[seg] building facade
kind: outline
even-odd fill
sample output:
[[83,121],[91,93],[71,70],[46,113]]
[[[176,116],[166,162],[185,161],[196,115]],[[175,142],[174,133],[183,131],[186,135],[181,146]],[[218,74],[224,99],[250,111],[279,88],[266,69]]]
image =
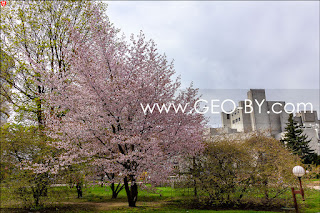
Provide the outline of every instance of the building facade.
[[[246,133],[259,130],[260,131],[266,131],[270,133],[270,135],[280,140],[285,131],[287,121],[288,123],[289,114],[284,111],[285,101],[266,101],[265,89],[250,89],[247,93],[247,99],[243,101],[240,101],[234,111],[225,113],[226,112],[221,112],[222,128],[217,128],[211,131],[211,135],[216,135],[222,132],[227,133]],[[319,127],[320,123],[316,111],[297,112],[294,118],[295,122],[299,123],[303,129],[305,134],[311,139],[310,146],[317,154],[320,154],[320,134]]]

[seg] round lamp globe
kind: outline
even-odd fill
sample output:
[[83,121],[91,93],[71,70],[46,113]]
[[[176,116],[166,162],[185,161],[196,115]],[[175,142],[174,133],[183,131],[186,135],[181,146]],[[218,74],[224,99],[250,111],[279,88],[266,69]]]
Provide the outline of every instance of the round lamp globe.
[[293,174],[298,177],[302,177],[305,173],[305,171],[303,167],[299,166],[295,166],[292,171],[293,171]]

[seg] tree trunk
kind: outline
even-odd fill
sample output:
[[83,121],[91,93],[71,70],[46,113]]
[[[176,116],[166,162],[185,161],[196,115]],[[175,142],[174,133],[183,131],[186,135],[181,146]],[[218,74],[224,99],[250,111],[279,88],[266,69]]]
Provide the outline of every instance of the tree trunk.
[[77,190],[78,198],[82,198],[82,185],[81,187],[82,184],[81,183],[77,183],[76,188]]
[[114,183],[111,183],[110,187],[112,191],[112,199],[116,199],[120,191],[123,189],[124,185],[121,186],[121,182],[120,184],[119,182],[116,188]]
[[196,176],[198,175],[197,173],[198,171],[196,167],[197,166],[196,164],[196,160],[194,155],[193,160],[193,175],[192,173],[193,178],[194,192],[194,197],[197,197],[197,189]]
[[37,196],[38,197],[34,197],[35,201],[35,207],[38,207],[39,205],[39,197]]
[[124,184],[128,200],[129,206],[130,207],[136,207],[136,203],[138,195],[138,188],[136,182],[135,184],[135,180],[132,176],[130,179],[131,179],[131,184],[129,188],[129,185],[128,180],[126,176],[124,179]]
[[264,188],[265,197],[268,201],[269,198],[268,185],[268,181],[266,178],[263,182],[265,189]]
[[38,207],[40,203],[40,197],[48,196],[47,195],[48,187],[49,181],[48,183],[48,178],[46,173],[36,176],[34,182],[35,180],[35,185],[30,188],[32,188],[32,192],[36,208],[37,207]]
[[[37,116],[38,125],[40,129],[41,130],[45,129],[44,128],[43,111],[42,113],[42,101],[40,97],[38,97],[38,99],[36,101],[37,108],[36,112]],[[38,86],[38,93],[41,94],[43,93],[43,90],[41,86]]]
[[195,177],[194,180],[194,197],[197,197],[197,185]]
[[115,191],[112,191],[112,199],[116,199],[118,195],[119,194]]

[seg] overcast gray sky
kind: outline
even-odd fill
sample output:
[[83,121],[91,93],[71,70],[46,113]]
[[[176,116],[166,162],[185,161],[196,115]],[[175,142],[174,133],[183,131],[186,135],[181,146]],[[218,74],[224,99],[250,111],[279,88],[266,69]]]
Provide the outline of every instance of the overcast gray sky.
[[283,1],[279,2],[269,1],[248,2],[244,1],[235,2],[207,1],[178,1],[174,2],[162,1],[115,1],[108,3],[108,17],[128,38],[131,33],[138,34],[141,29],[149,39],[154,39],[158,46],[159,52],[166,53],[169,59],[174,59],[176,71],[182,78],[182,84],[185,88],[193,80],[195,87],[203,89],[241,89],[254,88],[277,89],[319,89],[319,1]]

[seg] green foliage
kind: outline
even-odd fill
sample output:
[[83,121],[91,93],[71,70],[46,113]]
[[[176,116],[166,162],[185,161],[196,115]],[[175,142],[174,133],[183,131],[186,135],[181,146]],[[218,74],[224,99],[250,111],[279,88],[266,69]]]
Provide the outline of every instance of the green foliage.
[[285,128],[286,132],[284,136],[281,141],[292,153],[299,156],[302,160],[304,164],[320,164],[319,156],[316,156],[318,155],[313,152],[315,151],[310,148],[309,144],[311,140],[312,139],[308,139],[307,135],[303,134],[303,130],[299,124],[295,122],[294,121],[293,116],[294,115],[290,114],[288,120],[287,127]]
[[43,156],[48,150],[44,141],[41,137],[39,133],[39,128],[32,126],[25,126],[17,124],[12,124],[8,123],[0,127],[1,132],[1,180],[2,180],[13,173],[15,173],[20,169],[19,167],[25,160],[31,161],[36,163],[40,163]]
[[[45,110],[45,104],[42,98],[42,95],[51,91],[51,89],[42,84],[47,75],[60,75],[68,70],[68,63],[63,52],[63,47],[71,47],[70,36],[70,26],[74,27],[81,31],[88,31],[88,25],[87,21],[92,12],[88,9],[91,4],[98,4],[102,12],[107,8],[101,3],[95,3],[88,1],[77,1],[69,0],[67,1],[27,1],[10,1],[6,6],[1,8],[1,51],[1,75],[0,77],[1,83],[7,87],[16,89],[8,93],[1,92],[2,98],[11,104],[18,115],[17,119],[24,122],[28,121],[39,126],[45,125],[43,110]],[[40,75],[33,67],[40,67],[44,69],[46,74]],[[2,69],[8,64],[13,65],[14,70]],[[3,61],[8,62],[10,57],[10,63],[2,63]],[[34,63],[31,67],[31,61]],[[5,57],[4,52],[7,54]]]
[[0,114],[1,124],[2,122],[10,117],[9,108],[9,104],[12,103],[11,97],[12,91],[11,93],[11,88],[9,84],[6,84],[6,81],[2,80],[1,79],[10,79],[12,75],[12,70],[11,70],[14,66],[14,62],[12,58],[1,49],[0,50],[0,71],[1,69],[0,75]]
[[38,206],[40,205],[40,197],[47,197],[47,189],[49,185],[49,171],[40,172],[28,167],[29,165],[45,163],[45,158],[54,154],[55,150],[47,145],[48,138],[46,138],[36,126],[25,126],[17,124],[12,124],[8,123],[0,127],[1,129],[1,182],[12,189],[15,194],[22,202],[25,207],[33,205]]
[[[44,103],[43,95],[53,90],[43,83],[48,75],[60,75],[68,70],[68,63],[63,52],[63,47],[71,47],[70,36],[70,26],[74,27],[83,32],[88,32],[88,18],[91,14],[90,5],[97,4],[101,11],[105,11],[106,7],[102,3],[70,0],[66,1],[10,1],[6,6],[1,8],[1,41],[1,73],[0,77],[1,87],[1,115],[10,116],[9,107],[16,111],[15,121],[23,125],[7,124],[1,127],[1,180],[9,187],[13,187],[15,194],[28,206],[32,200],[38,206],[40,198],[47,195],[47,187],[49,183],[50,174],[48,169],[54,163],[49,161],[57,155],[57,150],[48,146],[50,140],[42,130],[46,123],[43,111],[52,109]],[[43,165],[47,171],[36,171],[32,168],[35,164]],[[40,67],[45,70],[42,75],[33,68]]]
[[236,138],[217,138],[212,142],[207,143],[206,150],[204,154],[198,158],[191,171],[193,184],[196,183],[195,188],[198,192],[196,196],[195,205],[213,206],[220,207],[230,207],[246,205],[260,206],[267,205],[279,205],[280,197],[284,195],[288,188],[296,183],[291,171],[292,169],[299,161],[287,151],[279,141],[273,138],[265,136],[261,134],[255,134],[246,139]]

